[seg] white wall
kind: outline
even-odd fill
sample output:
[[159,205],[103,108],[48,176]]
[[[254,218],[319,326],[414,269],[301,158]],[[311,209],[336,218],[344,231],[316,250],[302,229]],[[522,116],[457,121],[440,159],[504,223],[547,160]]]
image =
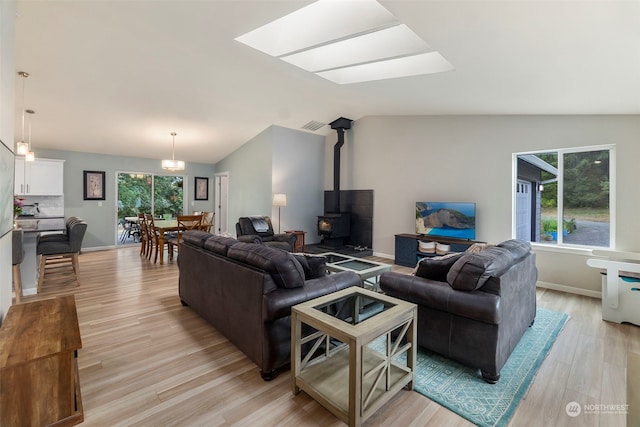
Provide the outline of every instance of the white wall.
[[[14,61],[14,39],[15,1],[0,1],[0,139],[10,148],[14,148],[14,90],[16,75],[16,69]],[[12,301],[12,275],[11,271],[12,249],[12,233],[8,233],[0,238],[0,324]],[[13,187],[13,182],[2,182],[0,185]]]
[[[406,116],[394,117],[364,117],[354,123],[352,130],[347,132],[342,153],[342,189],[374,189],[374,213],[373,248],[375,253],[393,255],[395,233],[414,233],[414,203],[418,200],[472,201],[477,203],[477,240],[495,243],[511,238],[511,196],[512,152],[605,144],[617,144],[617,250],[640,251],[640,223],[637,219],[638,196],[636,187],[640,179],[640,169],[636,166],[640,155],[640,116]],[[597,271],[586,266],[587,252],[548,250],[537,247],[539,280],[594,296],[600,289],[600,279]],[[325,189],[332,189],[332,164],[328,161],[325,170]],[[329,157],[335,143],[335,133],[326,138],[325,151]]]
[[237,150],[216,164],[216,171],[229,173],[229,231],[234,234],[236,221],[240,216],[255,215],[270,215],[275,229],[278,230],[278,209],[272,206],[272,193],[287,193],[288,206],[281,208],[282,231],[290,229],[303,230],[307,232],[305,239],[306,243],[318,242],[315,232],[315,217],[323,212],[324,137],[317,135],[272,125]]
[[[281,208],[281,230],[301,230],[306,232],[305,239],[306,244],[319,242],[320,238],[317,234],[316,226],[317,216],[323,213],[323,188],[325,157],[324,152],[324,136],[273,126],[274,145],[273,160],[272,193],[286,193],[288,206]],[[278,207],[273,207],[272,216],[274,227],[277,231]]]
[[273,148],[272,137],[272,128],[270,127],[260,133],[224,159],[216,164],[216,172],[229,172],[228,191],[228,232],[235,235],[235,225],[239,217],[250,215],[269,215],[271,211],[272,152]]

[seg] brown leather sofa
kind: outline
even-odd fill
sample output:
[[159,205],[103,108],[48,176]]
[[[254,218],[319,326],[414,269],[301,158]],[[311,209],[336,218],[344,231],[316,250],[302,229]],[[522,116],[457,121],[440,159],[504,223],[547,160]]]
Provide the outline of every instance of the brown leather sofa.
[[183,234],[178,258],[179,272],[179,295],[183,305],[188,306],[200,315],[259,366],[262,377],[266,380],[273,378],[279,368],[290,363],[290,318],[291,306],[352,286],[360,285],[359,277],[353,272],[327,274],[325,257],[315,257],[289,253],[283,250],[253,243],[244,243],[232,238],[217,236],[201,231],[188,231]]
[[483,379],[492,384],[499,380],[501,370],[528,327],[532,325],[536,315],[536,292],[537,270],[533,253],[528,242],[516,240],[510,240],[475,253],[463,253],[437,258],[425,258],[418,265],[415,275],[410,275],[388,272],[381,274],[380,287],[386,294],[418,304],[418,345],[471,367],[480,369]]

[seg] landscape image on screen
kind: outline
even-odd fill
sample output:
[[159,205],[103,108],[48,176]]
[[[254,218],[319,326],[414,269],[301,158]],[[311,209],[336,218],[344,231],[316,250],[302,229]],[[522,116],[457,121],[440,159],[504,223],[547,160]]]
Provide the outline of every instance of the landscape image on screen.
[[464,239],[475,240],[475,203],[459,202],[416,202],[416,234]]

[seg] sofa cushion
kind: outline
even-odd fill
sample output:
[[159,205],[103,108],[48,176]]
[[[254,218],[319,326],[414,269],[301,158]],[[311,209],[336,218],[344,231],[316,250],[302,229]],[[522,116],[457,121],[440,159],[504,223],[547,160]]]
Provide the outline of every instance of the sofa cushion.
[[508,269],[512,265],[513,261],[512,255],[507,249],[499,247],[492,247],[476,253],[466,253],[455,262],[447,274],[447,281],[452,288],[459,290],[464,290],[469,291],[481,288],[488,279],[492,276],[498,276]]
[[217,254],[221,255],[226,256],[228,252],[228,249],[234,245],[239,243],[239,241],[233,238],[221,236],[212,236],[204,242],[204,248]]
[[418,264],[415,272],[415,276],[443,282],[447,282],[447,274],[452,266],[458,259],[464,255],[464,253],[454,253],[438,257],[428,257],[422,258]]
[[514,262],[519,260],[528,254],[531,250],[531,246],[529,242],[515,239],[511,239],[503,242],[496,246],[507,249],[510,253]]
[[309,280],[314,279],[325,276],[327,273],[326,265],[327,259],[325,256],[317,256],[306,254],[298,253],[293,254],[295,258],[301,265],[303,269],[305,277],[305,280]]
[[263,245],[239,242],[228,249],[227,257],[247,264],[265,271],[269,273],[278,287],[287,288],[296,288],[304,286],[304,271],[302,267],[292,254],[283,250]]
[[203,247],[205,241],[213,236],[212,234],[204,231],[198,230],[188,230],[184,231],[181,237],[184,241],[192,244],[199,247]]

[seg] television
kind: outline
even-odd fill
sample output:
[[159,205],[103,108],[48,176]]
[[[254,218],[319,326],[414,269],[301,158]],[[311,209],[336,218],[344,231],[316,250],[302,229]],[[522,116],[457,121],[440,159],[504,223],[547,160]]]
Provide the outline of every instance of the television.
[[416,234],[432,237],[443,237],[470,240],[475,240],[475,228],[476,208],[475,203],[469,202],[416,202],[416,211],[415,215],[416,221]]

